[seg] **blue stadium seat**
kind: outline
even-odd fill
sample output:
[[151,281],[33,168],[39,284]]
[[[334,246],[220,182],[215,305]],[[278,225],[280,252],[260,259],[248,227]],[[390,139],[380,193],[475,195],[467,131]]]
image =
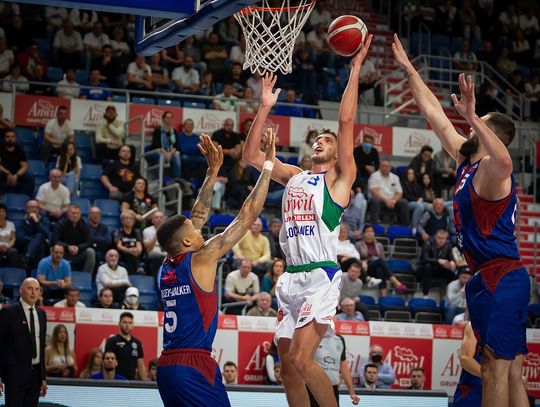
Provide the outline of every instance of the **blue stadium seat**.
[[87,164],[82,167],[81,171],[81,175],[80,177],[81,181],[99,181],[103,172],[103,168],[101,165],[91,164]]
[[38,144],[34,141],[33,144],[22,144],[22,147],[27,157],[27,159],[35,160],[39,160],[40,158],[40,153]]
[[88,83],[89,77],[89,71],[85,70],[77,70],[75,78],[75,81],[79,83],[80,84],[84,84]]
[[75,141],[77,149],[78,150],[82,149],[86,149],[91,151],[92,147],[92,138],[90,134],[86,132],[77,131],[75,134]]
[[390,270],[394,273],[405,273],[405,274],[413,272],[412,267],[409,261],[402,259],[397,259],[391,258],[386,260],[387,265]]
[[190,217],[190,211],[184,211],[183,210],[182,215],[189,219]]
[[91,150],[84,149],[80,149],[77,152],[77,154],[81,159],[82,164],[84,169],[84,165],[91,164],[93,161],[93,154]]
[[262,224],[262,228],[263,232],[266,232],[268,227],[268,223],[266,219],[267,218],[265,218],[261,216],[259,216],[259,220],[260,219]]
[[406,166],[399,166],[394,168],[393,169],[392,173],[393,172],[400,177],[404,174],[408,167]]
[[179,100],[163,99],[158,99],[158,105],[169,106],[181,107],[181,104]]
[[399,309],[408,310],[408,307],[406,307],[405,300],[401,297],[393,295],[388,295],[390,296],[380,297],[378,303],[380,305],[382,313],[383,311],[390,309]]
[[374,297],[369,295],[359,295],[360,298],[362,303],[366,305],[376,305],[376,301]]
[[213,232],[216,226],[227,226],[234,220],[234,216],[233,215],[223,214],[212,214],[210,217],[208,222],[210,227]]
[[17,136],[17,140],[20,144],[25,145],[35,145],[34,130],[28,127],[16,127],[15,130]]
[[[35,176],[33,177],[48,178],[48,174],[43,161],[37,160],[28,160],[28,172]],[[37,180],[36,183],[37,185]]]
[[107,217],[119,217],[120,213],[120,206],[119,202],[114,200],[108,199],[96,199],[93,204],[101,209],[102,216]]
[[91,206],[90,200],[86,198],[74,197],[75,198],[71,198],[71,203],[79,205],[81,209],[81,213],[83,217],[87,217],[89,213],[89,210]]
[[[100,181],[86,180],[88,181],[81,181],[80,186],[80,196],[84,198],[91,200],[99,199],[103,199],[108,197],[108,192],[103,186]],[[83,171],[85,167],[87,166],[83,166]]]
[[387,233],[389,236],[392,241],[395,237],[413,237],[413,234],[412,229],[406,226],[405,226],[392,225],[388,227]]
[[9,208],[9,215],[8,217],[10,221],[14,223],[16,230],[20,230],[19,227],[22,227],[24,223],[26,214],[25,211],[24,211],[19,208],[16,209],[18,210],[14,210],[14,208]]
[[12,193],[8,193],[4,195],[4,201],[11,214],[11,211],[20,212],[24,213],[26,209],[26,204],[30,198],[29,196],[25,194]]
[[291,165],[298,166],[299,166],[299,164],[298,157],[295,155],[289,157],[286,162]]
[[108,217],[102,217],[101,222],[102,223],[112,229],[119,229],[121,225],[120,220],[118,216],[114,217],[110,217],[106,216]]
[[151,294],[141,294],[139,298],[139,304],[143,306],[146,310],[152,310],[154,311],[158,309],[158,298],[156,293],[155,292]]
[[411,308],[413,315],[418,311],[433,312],[439,312],[439,309],[437,305],[436,301],[430,298],[413,298],[409,300],[408,306]]
[[156,293],[155,278],[151,276],[141,275],[130,275],[129,279],[132,285],[138,289],[140,294],[151,294]]
[[48,67],[47,74],[47,75],[49,82],[51,82],[55,83],[61,80],[62,80],[64,73],[62,68],[54,67],[50,66],[52,67]]
[[81,293],[93,294],[92,275],[89,273],[81,271],[73,271],[71,276],[72,280],[72,286],[79,289]]
[[380,235],[385,234],[385,230],[384,226],[383,226],[379,224],[373,224],[372,226],[376,235]]
[[11,267],[2,267],[0,270],[0,279],[3,283],[5,288],[14,290],[14,295],[17,288],[18,289],[23,281],[26,277],[26,270],[21,268]]
[[126,103],[127,101],[127,97],[124,95],[112,95],[112,101],[115,102],[122,103]]
[[155,100],[153,98],[147,97],[138,97],[134,96],[132,99],[132,103],[139,104],[148,104],[152,105],[155,104]]
[[205,103],[203,102],[185,101],[187,102],[183,102],[183,107],[187,108],[206,109],[207,107]]

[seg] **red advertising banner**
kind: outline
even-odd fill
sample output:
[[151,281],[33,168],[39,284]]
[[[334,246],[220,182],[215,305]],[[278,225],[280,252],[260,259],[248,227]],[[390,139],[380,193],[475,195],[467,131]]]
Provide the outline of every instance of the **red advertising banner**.
[[265,365],[265,358],[269,351],[274,336],[273,332],[238,332],[238,346],[241,347],[238,356],[238,384],[265,384],[267,379]]
[[[130,124],[129,125],[129,134],[140,134],[142,124],[145,128],[145,135],[150,137],[155,127],[161,126],[163,114],[168,111],[173,112],[173,127],[178,130],[181,126],[183,122],[183,109],[179,107],[173,106],[150,105],[144,104],[130,104],[129,115]],[[134,119],[138,117],[142,117],[139,121]]]
[[14,119],[16,126],[44,127],[49,120],[55,118],[58,107],[62,106],[66,106],[68,110],[68,119],[70,116],[71,104],[70,99],[68,99],[53,97],[18,94],[16,94]]
[[[286,147],[290,145],[291,123],[290,117],[270,115],[266,120],[264,126],[264,131],[269,128],[273,130],[276,135],[276,145]],[[245,131],[244,126],[245,121],[249,119],[254,119],[255,114],[245,113],[240,113],[240,122],[239,127],[241,132]]]
[[379,125],[355,124],[354,130],[355,138],[355,146],[362,144],[365,135],[369,135],[373,137],[374,141],[374,146],[380,154],[388,155],[392,155],[392,139],[393,135],[392,131],[392,127]]

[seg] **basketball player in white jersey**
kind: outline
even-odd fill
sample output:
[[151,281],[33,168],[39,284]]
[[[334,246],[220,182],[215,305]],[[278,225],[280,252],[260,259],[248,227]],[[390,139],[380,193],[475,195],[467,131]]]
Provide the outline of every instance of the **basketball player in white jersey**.
[[[281,364],[281,373],[289,405],[293,407],[310,405],[305,385],[309,387],[320,406],[337,406],[331,382],[326,374],[314,360],[314,354],[322,338],[334,330],[333,318],[338,303],[341,271],[337,262],[337,248],[340,218],[349,201],[351,188],[356,176],[356,168],[353,156],[354,140],[354,123],[357,109],[360,69],[372,39],[370,34],[359,54],[352,59],[350,76],[340,104],[338,136],[326,129],[318,136],[313,145],[313,165],[311,171],[303,171],[297,167],[276,161],[272,174],[272,179],[286,186],[282,200],[283,224],[280,234],[280,244],[286,256],[287,269],[277,282],[276,291],[279,307],[275,339],[277,343]],[[264,154],[260,149],[264,123],[277,100],[280,90],[272,91],[277,79],[272,73],[264,77],[260,108],[244,145],[243,158],[260,171],[264,163]]]

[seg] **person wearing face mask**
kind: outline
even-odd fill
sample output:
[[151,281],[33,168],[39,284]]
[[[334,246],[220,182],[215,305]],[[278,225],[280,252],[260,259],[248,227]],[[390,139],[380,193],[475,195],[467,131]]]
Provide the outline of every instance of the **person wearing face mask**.
[[374,345],[370,347],[369,357],[368,361],[363,361],[358,368],[358,372],[360,380],[360,387],[364,387],[365,378],[364,377],[364,367],[368,364],[375,364],[378,368],[378,376],[376,384],[376,388],[389,388],[396,381],[396,376],[392,367],[390,363],[386,362],[383,362],[383,348],[379,345]]
[[359,187],[362,192],[366,192],[367,180],[371,174],[379,169],[380,161],[378,150],[374,146],[374,137],[370,134],[364,134],[362,144],[354,148],[353,154],[357,169],[357,174],[354,186],[356,191]]
[[121,309],[134,310],[146,310],[146,308],[139,304],[139,290],[135,287],[130,287],[126,289],[125,294],[124,300],[121,306]]

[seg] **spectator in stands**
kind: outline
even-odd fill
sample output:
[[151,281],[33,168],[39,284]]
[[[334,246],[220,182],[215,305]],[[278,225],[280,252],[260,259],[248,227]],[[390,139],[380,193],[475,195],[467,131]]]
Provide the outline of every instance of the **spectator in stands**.
[[243,97],[243,92],[247,85],[246,81],[247,79],[244,74],[242,69],[242,65],[238,62],[233,62],[230,67],[229,72],[225,75],[224,82],[232,84],[233,88],[233,95],[239,98]]
[[433,156],[434,164],[434,185],[436,189],[435,194],[440,197],[443,191],[448,193],[445,195],[451,196],[451,190],[454,186],[456,179],[456,162],[444,148],[440,148],[442,149]]
[[70,287],[65,290],[64,299],[55,303],[53,307],[74,308],[85,308],[86,306],[85,304],[79,301],[80,297],[80,290],[75,287]]
[[275,290],[277,281],[281,275],[285,272],[286,266],[285,260],[278,258],[274,258],[272,264],[269,268],[267,273],[263,276],[261,284],[260,291],[269,293],[272,297],[272,301],[277,305],[276,294]]
[[188,94],[197,94],[200,88],[200,76],[198,71],[194,68],[193,63],[193,58],[189,56],[184,57],[184,62],[182,66],[175,68],[172,72],[172,78],[174,85],[174,91],[179,93]]
[[213,108],[217,110],[230,111],[235,111],[238,98],[233,94],[234,88],[232,83],[225,83],[223,87],[222,93],[218,94],[213,101]]
[[8,209],[6,205],[0,202],[0,265],[10,267],[22,267],[23,265],[21,257],[15,247],[16,239],[16,231],[15,226],[12,222],[7,220]]
[[64,246],[65,252],[65,256],[66,260],[70,261],[72,269],[76,270],[81,269],[86,272],[91,274],[94,272],[95,260],[95,251],[91,246],[90,235],[87,227],[84,221],[81,217],[81,209],[79,205],[73,204],[68,207],[67,218],[57,223],[54,235],[54,240],[55,244]]
[[224,46],[219,44],[219,38],[218,33],[212,32],[209,37],[207,43],[202,46],[202,57],[207,65],[207,69],[214,74],[217,79],[222,79],[226,69],[225,63],[227,58],[227,51]]
[[47,65],[44,59],[39,53],[38,47],[35,43],[31,43],[26,51],[21,52],[17,57],[17,61],[21,67],[22,74],[26,77],[31,81],[38,81],[43,79],[43,75],[47,72]]
[[259,217],[252,225],[250,229],[233,248],[234,258],[237,260],[242,260],[246,259],[250,261],[252,267],[256,274],[262,276],[266,271],[271,260],[270,243],[268,238],[262,234],[263,224]]
[[340,230],[338,238],[337,253],[339,262],[342,262],[351,258],[359,259],[359,254],[354,245],[351,241],[349,237],[349,228],[347,224],[341,223],[340,226]]
[[391,165],[389,161],[382,161],[379,169],[371,174],[368,181],[368,187],[371,197],[368,202],[368,216],[371,223],[379,223],[379,219],[381,210],[391,211],[397,215],[399,225],[409,225],[409,215],[408,204],[406,200],[402,198],[402,189],[398,176],[390,172]]
[[516,30],[514,41],[513,39],[512,44],[512,54],[515,61],[520,65],[528,65],[531,57],[531,49],[528,41],[525,37],[524,32],[520,29]]
[[256,306],[252,307],[247,313],[248,316],[271,317],[276,317],[277,313],[275,309],[271,308],[272,302],[272,298],[270,294],[266,292],[261,292],[257,297]]
[[78,68],[82,66],[83,44],[82,38],[80,33],[76,31],[72,22],[66,19],[64,20],[62,29],[57,31],[54,37],[53,46],[54,53],[53,60],[55,65],[63,67],[65,69],[69,67]]
[[75,141],[75,134],[68,117],[68,110],[66,106],[61,106],[57,109],[56,118],[49,120],[45,126],[43,143],[41,147],[41,153],[42,159],[47,167],[51,158],[55,158],[60,152],[61,145],[66,141]]
[[41,259],[38,265],[37,272],[37,279],[42,287],[44,287],[43,297],[50,300],[61,298],[64,296],[64,290],[71,287],[71,267],[69,263],[63,259],[64,254],[64,250],[63,246],[53,244],[50,249],[50,256]]
[[168,70],[172,72],[176,68],[182,65],[185,60],[184,54],[180,47],[180,43],[162,50],[161,53],[161,59]]
[[[296,81],[299,86],[300,93],[303,95],[307,95],[316,93],[317,85],[317,81],[316,62],[313,56],[308,49],[304,48],[298,51],[294,60],[293,71],[296,77]],[[323,86],[326,90],[325,82],[327,78],[323,78]]]
[[125,130],[123,121],[119,119],[115,106],[110,105],[106,107],[103,119],[96,129],[95,137],[96,147],[96,157],[98,161],[106,159],[111,160],[117,159],[120,147],[122,146],[125,135]]
[[55,31],[61,28],[62,22],[66,20],[68,16],[67,9],[62,7],[57,7],[47,6],[45,9],[45,16],[47,24],[47,30]]
[[[98,296],[97,300],[92,305],[93,308],[114,309],[119,309],[120,307],[118,303],[114,302],[113,291],[109,288],[105,287],[98,291]],[[122,297],[124,294],[122,292]],[[98,271],[99,273],[99,268]]]
[[90,71],[89,78],[88,86],[93,88],[85,88],[81,89],[80,96],[81,99],[85,99],[99,101],[112,101],[112,94],[109,89],[109,85],[101,80],[102,75],[101,75],[99,70],[95,69]]
[[363,63],[361,68],[360,75],[360,81],[359,90],[363,97],[367,100],[370,95],[367,91],[373,89],[373,99],[369,98],[369,103],[373,103],[378,106],[382,106],[383,105],[381,85],[376,83],[380,78],[379,70],[377,70],[371,58],[366,58]]
[[60,153],[57,158],[56,167],[58,169],[62,172],[63,177],[62,182],[69,190],[71,197],[76,197],[79,187],[79,182],[82,165],[81,159],[77,154],[75,143],[70,141],[65,141],[60,148]]
[[120,262],[126,265],[129,274],[144,274],[144,269],[140,264],[143,247],[142,246],[142,237],[140,231],[134,228],[135,222],[135,213],[130,210],[125,210],[120,216],[122,227],[114,233],[113,238],[115,247],[120,254]]
[[[293,117],[303,117],[304,113],[302,107],[292,106],[287,106],[279,104],[274,110],[274,114],[277,115]],[[285,94],[285,97],[283,103],[292,104],[303,104],[304,102],[297,98],[296,91],[293,89],[288,89]]]
[[332,17],[326,6],[326,2],[323,0],[321,1],[317,1],[315,7],[309,17],[308,23],[312,27],[316,26],[317,24],[322,23],[326,30],[332,21]]
[[198,147],[199,141],[199,135],[193,132],[194,126],[193,120],[188,118],[183,122],[182,132],[179,133],[177,139],[177,148],[180,152],[181,162],[181,166],[186,174],[192,174],[192,178],[200,179],[204,176],[203,171],[206,167],[206,161],[204,157],[201,153]]
[[255,71],[247,81],[247,86],[253,90],[253,98],[260,101],[260,97],[262,93],[262,84],[263,80],[261,75]]
[[440,229],[435,233],[433,237],[425,242],[422,248],[419,265],[417,268],[418,279],[422,281],[422,290],[424,298],[428,298],[429,290],[431,285],[431,281],[434,277],[445,280],[448,283],[456,278],[456,265],[453,258],[452,252],[452,248],[448,240],[448,231],[444,229]]
[[540,73],[534,72],[531,77],[530,82],[525,85],[525,93],[530,105],[530,111],[532,120],[536,121],[540,121]]
[[98,19],[98,14],[94,11],[85,11],[77,9],[71,9],[69,13],[69,20],[73,22],[74,25],[77,30],[85,33],[91,30],[94,24]]
[[483,47],[477,54],[477,56],[478,60],[487,62],[487,63],[493,67],[495,67],[497,63],[497,59],[498,57],[494,50],[493,49],[493,43],[490,41],[485,41]]
[[[349,204],[344,212],[341,220],[342,224],[345,224],[348,228],[348,238],[353,242],[361,238],[361,230],[362,230],[365,218],[366,205],[361,203],[361,208],[355,205],[356,201],[355,198],[354,191],[351,191],[351,197],[349,201]],[[365,203],[365,197],[361,202]],[[363,194],[359,193],[363,198]]]
[[162,155],[165,163],[169,163],[171,164],[174,177],[178,178],[182,177],[182,171],[180,153],[178,149],[177,135],[173,126],[174,114],[170,111],[165,111],[162,116],[162,125],[154,129],[152,136],[152,142],[151,147],[152,153],[146,155],[147,160],[152,163],[157,162],[159,158],[158,153]]
[[491,112],[499,110],[496,98],[498,91],[494,84],[489,82],[485,82],[481,84],[477,98],[477,105],[476,110],[479,117],[481,117]]
[[10,67],[10,74],[4,77],[2,88],[3,92],[8,92],[25,93],[29,91],[30,87],[28,83],[28,80],[25,76],[21,75],[21,68],[17,63],[13,63]]
[[110,40],[108,35],[103,32],[103,24],[99,21],[94,23],[93,27],[91,32],[86,33],[84,37],[83,42],[86,53],[86,66],[89,67],[92,60],[101,56],[102,49],[104,45],[110,45]]
[[254,99],[252,89],[248,87],[245,87],[241,96],[241,100],[236,104],[239,109],[240,113],[256,113],[259,108],[259,102]]
[[307,156],[311,157],[313,153],[313,145],[318,135],[318,131],[313,129],[309,130],[303,143],[300,145],[298,155],[298,161],[302,160],[303,157]]
[[414,169],[417,177],[417,181],[420,183],[424,174],[428,174],[431,176],[433,176],[435,164],[432,156],[433,154],[433,148],[429,145],[424,145],[421,149],[419,154],[418,154],[413,158],[408,167]]
[[61,219],[67,211],[70,203],[70,195],[69,190],[65,186],[61,184],[62,172],[57,169],[52,169],[49,174],[49,181],[41,185],[40,186],[36,195],[36,199],[39,203],[40,209],[47,214],[51,223],[55,223]]
[[471,272],[468,267],[464,267],[458,270],[458,278],[452,281],[447,285],[446,294],[446,300],[444,310],[445,323],[451,324],[456,315],[460,314],[465,312],[466,306],[465,286],[467,282],[471,277]]
[[148,367],[148,372],[149,380],[155,382],[156,382],[157,378],[157,358],[154,358],[149,362]]
[[[512,72],[509,82],[509,85],[505,85],[505,94],[506,114],[510,115],[523,104],[526,105],[528,101],[526,100],[525,95],[525,86],[522,73],[519,69]],[[530,112],[530,106],[524,106],[524,115]]]
[[11,19],[11,24],[6,27],[6,37],[9,41],[9,46],[14,53],[17,54],[25,50],[32,42],[32,36],[28,26],[20,15],[14,15]]
[[34,177],[28,171],[28,163],[26,154],[23,148],[17,142],[17,138],[15,130],[7,129],[4,134],[4,142],[0,146],[0,190],[7,192],[12,192],[25,194],[31,196],[34,190]]
[[366,272],[362,272],[362,266],[360,261],[355,258],[351,258],[341,263],[341,268],[343,272],[341,279],[340,301],[346,298],[351,298],[355,303],[357,310],[363,313],[365,309],[361,304],[360,296],[364,281],[367,285],[367,287],[371,288],[380,284],[383,280],[368,276]]
[[533,7],[528,7],[519,17],[519,27],[524,33],[526,37],[530,40],[535,40],[540,32],[540,26],[537,18],[534,14],[535,10]]
[[372,389],[380,388],[383,387],[379,385],[378,366],[372,363],[364,365],[363,376],[360,376],[360,380],[362,383],[362,377],[364,383],[362,387]]
[[411,370],[410,378],[411,384],[407,389],[414,390],[424,390],[425,382],[425,372],[423,368],[421,367],[416,367]]
[[340,303],[341,312],[336,315],[336,319],[342,321],[368,321],[369,317],[367,314],[367,309],[364,308],[366,313],[365,314],[361,312],[356,310],[357,303],[351,298],[345,297]]
[[65,98],[79,98],[80,92],[80,84],[76,82],[76,68],[67,68],[63,79],[57,82],[56,93],[58,97]]
[[242,206],[242,204],[249,194],[253,186],[251,179],[251,173],[246,161],[241,158],[234,160],[232,169],[227,173],[222,170],[214,188],[214,193],[213,197],[212,208],[219,210],[221,206],[221,202],[226,190],[227,205],[230,209],[237,210]]
[[234,362],[230,361],[227,361],[223,366],[223,378],[226,385],[233,385],[237,383],[237,376],[238,370],[237,366]]
[[497,61],[496,69],[500,72],[504,78],[509,78],[512,73],[513,72],[518,69],[517,63],[514,59],[509,56],[510,54],[509,48],[503,47],[500,51],[500,55]]
[[243,65],[245,61],[246,46],[246,42],[245,37],[243,33],[240,33],[240,36],[238,42],[234,45],[231,48],[229,55],[229,60],[232,62],[237,62]]
[[446,0],[441,6],[436,9],[436,15],[433,26],[440,34],[451,36],[457,36],[461,35],[459,24],[459,17],[456,6],[454,7],[452,0]]
[[131,148],[127,145],[122,145],[120,148],[118,153],[119,159],[113,162],[106,168],[101,177],[101,181],[104,186],[109,192],[109,198],[122,201],[126,195],[132,190],[136,179],[141,177],[139,171],[136,165],[131,162]]
[[367,223],[364,227],[362,240],[358,241],[355,245],[360,255],[362,270],[370,276],[381,280],[379,286],[380,296],[386,296],[387,294],[386,282],[389,280],[396,290],[397,291],[405,291],[406,288],[393,274],[386,263],[383,245],[375,239],[375,232],[373,226]]
[[235,20],[234,16],[230,16],[218,23],[218,31],[219,35],[224,42],[229,46],[231,46],[238,43],[239,38],[240,28]]
[[199,90],[199,94],[205,96],[215,96],[217,92],[216,91],[216,87],[213,73],[209,71],[205,71],[203,75],[203,78],[201,82],[201,86]]
[[118,252],[114,249],[108,250],[105,259],[107,261],[98,268],[95,280],[96,284],[97,292],[101,293],[103,289],[107,288],[111,290],[113,295],[111,302],[122,303],[127,288],[132,286],[129,279],[127,270],[118,264],[119,258]]
[[0,135],[4,135],[6,131],[11,129],[15,127],[13,123],[12,123],[10,119],[4,116],[4,109],[2,105],[0,103]]
[[150,58],[150,67],[152,74],[151,81],[154,87],[158,91],[164,91],[168,92],[169,76],[169,71],[162,65],[161,60],[160,53],[154,53]]
[[353,153],[357,169],[357,177],[355,183],[355,187],[360,189],[362,192],[366,192],[367,181],[371,175],[378,170],[380,166],[380,162],[378,150],[374,146],[374,137],[370,134],[364,134],[362,144],[354,148]]
[[384,352],[382,346],[378,345],[372,345],[370,348],[368,362],[361,363],[358,369],[360,380],[360,385],[363,386],[366,381],[361,372],[364,372],[366,367],[372,364],[377,368],[378,377],[374,380],[370,380],[370,387],[375,387],[371,385],[376,383],[377,388],[389,388],[395,382],[396,378],[394,371],[390,363],[386,362],[383,362],[383,354]]
[[323,67],[334,68],[335,55],[329,48],[327,41],[327,34],[326,29],[324,23],[320,22],[314,26],[313,25],[313,30],[308,33],[306,37],[307,44],[315,53],[318,66]]
[[146,63],[144,55],[137,55],[134,61],[129,64],[127,70],[128,80],[127,88],[137,90],[153,90],[152,77],[152,72],[150,66]]
[[185,38],[181,45],[181,52],[183,55],[184,59],[189,56],[193,58],[194,67],[198,70],[200,74],[201,74],[207,71],[207,66],[206,62],[202,61],[201,55],[200,46],[195,44],[195,39],[194,35],[189,37]]
[[46,375],[50,377],[75,377],[77,366],[75,354],[71,348],[70,350],[69,335],[66,326],[63,324],[57,324],[54,328],[50,340],[51,340],[50,345],[45,348],[45,365]]
[[108,226],[102,223],[101,222],[101,212],[100,207],[92,206],[89,211],[87,228],[89,232],[91,247],[95,250],[97,263],[104,259],[106,251],[112,246],[112,233]]
[[234,120],[231,118],[227,118],[223,123],[223,127],[212,134],[212,140],[220,145],[222,149],[224,157],[223,166],[223,173],[229,172],[232,167],[235,160],[241,157],[242,141],[238,133],[234,132]]
[[125,292],[124,299],[121,305],[121,309],[134,310],[146,310],[146,308],[139,303],[139,290],[135,287],[128,287]]
[[461,24],[463,29],[463,35],[466,40],[470,40],[471,36],[477,39],[482,39],[481,31],[476,13],[470,1],[468,0],[464,0],[459,11],[459,15]]
[[100,372],[103,359],[103,353],[100,348],[93,348],[90,352],[87,362],[86,366],[81,372],[79,377],[86,379],[92,375]]
[[[101,372],[93,374],[88,378],[98,380],[127,380],[127,378],[116,371],[118,366],[118,362],[117,357],[114,351],[106,351],[103,357],[102,366]],[[134,351],[137,352],[137,350]]]
[[423,214],[418,224],[418,233],[422,241],[427,242],[437,231],[442,230],[449,232],[450,228],[450,217],[444,203],[443,198],[436,198],[433,202],[432,208]]
[[311,170],[313,163],[312,158],[309,156],[304,156],[301,160],[299,164],[300,168],[304,171],[308,171]]
[[112,33],[113,38],[110,40],[110,44],[113,58],[121,64],[125,66],[129,60],[132,54],[131,49],[127,42],[124,39],[124,31],[122,27],[116,27]]
[[6,40],[4,37],[0,37],[0,78],[3,78],[9,73],[11,65],[15,62],[15,58],[12,50],[6,48]]
[[423,192],[423,200],[426,202],[431,203],[434,201],[435,197],[435,193],[433,188],[431,175],[430,175],[426,173],[421,178],[421,184]]
[[285,256],[281,248],[279,241],[279,236],[282,225],[282,222],[280,218],[273,218],[270,222],[269,227],[267,232],[264,232],[264,235],[268,238],[270,245],[271,258],[275,259],[285,259]]
[[156,229],[163,223],[164,215],[160,210],[151,215],[151,225],[147,227],[143,231],[143,243],[144,249],[147,254],[148,263],[150,271],[149,275],[155,276],[157,273],[166,255],[166,253],[161,247],[157,240]]
[[121,211],[131,210],[135,213],[136,221],[135,227],[142,230],[147,226],[147,222],[144,216],[150,210],[157,206],[157,202],[155,200],[148,192],[146,179],[139,177],[136,180],[132,191],[125,196],[121,206]]
[[35,200],[29,200],[26,204],[26,212],[23,225],[18,231],[17,242],[19,250],[23,257],[24,262],[28,268],[33,268],[38,259],[44,258],[47,246],[50,241],[50,225],[48,217],[42,215],[39,209],[39,203]]
[[[113,54],[113,49],[111,45],[105,45],[102,49],[100,58],[95,58],[91,65],[91,71],[96,70],[100,72],[100,81],[107,83],[111,87],[123,87],[119,80],[120,75],[125,69],[125,65],[123,68],[116,57]],[[113,39],[112,43],[114,43]]]
[[403,191],[403,197],[407,200],[410,213],[412,213],[411,222],[412,228],[416,228],[421,217],[425,210],[429,209],[429,204],[423,200],[423,190],[417,181],[415,170],[412,168],[408,168],[405,173],[401,183]]
[[117,356],[118,362],[117,372],[125,377],[129,380],[133,380],[137,377],[141,380],[147,380],[147,374],[146,367],[144,363],[144,353],[142,344],[140,340],[132,336],[133,324],[133,314],[130,312],[123,312],[120,316],[119,321],[120,333],[108,339],[105,348],[105,354],[110,351]]
[[[255,302],[260,291],[259,284],[259,279],[256,274],[252,272],[252,265],[250,260],[245,259],[241,261],[239,269],[232,271],[227,275],[225,285],[225,296],[226,302],[245,302],[249,304]],[[236,307],[229,307],[227,311],[229,313],[240,313],[243,307],[243,305]]]

